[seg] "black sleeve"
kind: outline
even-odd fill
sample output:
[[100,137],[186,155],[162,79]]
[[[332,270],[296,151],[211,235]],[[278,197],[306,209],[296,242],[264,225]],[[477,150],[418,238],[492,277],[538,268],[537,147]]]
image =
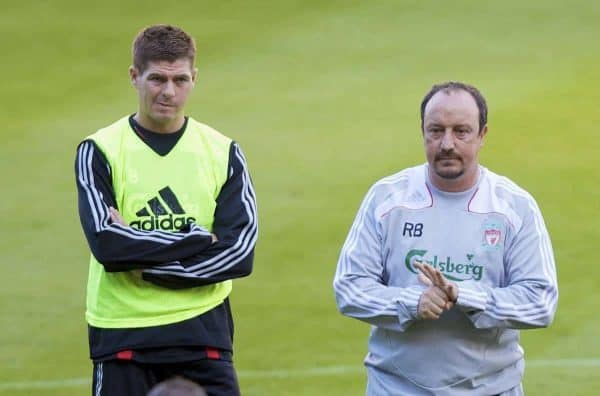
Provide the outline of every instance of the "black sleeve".
[[252,270],[254,251],[257,235],[257,218],[255,194],[253,188],[252,183],[242,151],[236,143],[231,144],[229,158],[229,176],[218,195],[213,230],[219,240],[203,251],[172,264],[143,271],[143,279],[165,287],[174,288],[182,288],[200,286],[249,275]]
[[87,140],[80,144],[77,150],[75,165],[76,182],[78,193],[78,204],[80,221],[91,251],[94,256],[105,268],[106,272],[113,272],[147,268],[164,265],[198,253],[210,246],[212,239],[210,232],[193,223],[178,232],[145,231],[111,222],[109,210],[111,206],[118,209],[112,184],[111,169],[109,163],[93,141]]

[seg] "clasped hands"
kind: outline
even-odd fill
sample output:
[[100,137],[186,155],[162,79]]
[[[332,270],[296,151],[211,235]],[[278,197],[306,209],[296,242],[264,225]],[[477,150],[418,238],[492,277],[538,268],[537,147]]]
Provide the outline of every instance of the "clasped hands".
[[437,269],[428,264],[421,262],[416,262],[414,265],[420,272],[418,276],[419,281],[428,287],[421,295],[418,302],[417,315],[419,319],[424,319],[431,320],[438,319],[443,312],[452,308],[456,302],[458,295],[458,286],[453,282],[446,279],[442,273]]

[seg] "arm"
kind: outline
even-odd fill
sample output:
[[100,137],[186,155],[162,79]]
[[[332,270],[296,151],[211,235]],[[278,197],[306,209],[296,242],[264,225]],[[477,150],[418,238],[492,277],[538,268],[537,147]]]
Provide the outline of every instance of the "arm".
[[375,207],[375,186],[368,193],[359,210],[340,255],[333,284],[338,308],[342,314],[361,320],[376,326],[398,331],[405,331],[417,317],[417,307],[424,288],[417,286],[413,286],[406,288],[387,286],[382,279],[384,268],[382,256],[382,239],[377,227],[377,223],[374,217]]
[[505,270],[508,284],[504,287],[492,287],[473,281],[466,281],[459,284],[449,281],[436,269],[427,265],[422,265],[422,271],[434,284],[444,290],[447,294],[468,316],[476,328],[511,328],[520,329],[546,327],[552,322],[557,307],[558,292],[554,260],[550,240],[541,215],[534,201],[530,198],[530,211],[517,235],[505,255]]
[[75,166],[80,221],[92,253],[108,272],[125,271],[153,266],[174,261],[202,250],[212,243],[212,237],[209,232],[194,224],[184,231],[174,233],[159,231],[142,231],[112,221],[109,208],[118,208],[113,190],[110,165],[92,140],[81,142],[77,150]]
[[229,158],[229,176],[218,195],[213,226],[213,233],[217,235],[218,241],[202,251],[170,265],[143,271],[143,279],[165,287],[174,288],[182,288],[200,286],[249,275],[252,271],[254,248],[257,237],[257,219],[255,195],[245,159],[241,150],[236,143],[231,143]]

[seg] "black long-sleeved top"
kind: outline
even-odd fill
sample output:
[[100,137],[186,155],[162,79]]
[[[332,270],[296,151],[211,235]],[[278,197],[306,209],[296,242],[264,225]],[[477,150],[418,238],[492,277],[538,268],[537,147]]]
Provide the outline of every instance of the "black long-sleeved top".
[[[236,142],[231,143],[229,156],[228,177],[217,198],[212,232],[219,240],[213,243],[209,232],[194,224],[188,224],[177,232],[144,231],[110,222],[108,207],[118,208],[113,190],[110,164],[92,140],[85,140],[78,147],[75,168],[77,182],[80,220],[92,254],[110,272],[141,269],[144,280],[165,287],[174,289],[200,286],[248,275],[252,269],[254,247],[257,235],[257,222],[255,197],[244,156]],[[227,299],[223,304],[195,318],[169,325],[131,329],[107,329],[89,326],[90,350],[91,357],[96,360],[112,358],[124,350],[134,350],[133,358],[142,361],[178,361],[200,358],[205,355],[205,346],[226,351],[232,351],[233,323]],[[167,155],[185,131],[187,119],[180,131],[172,134],[158,134],[144,129],[130,116],[131,131],[160,155]]]

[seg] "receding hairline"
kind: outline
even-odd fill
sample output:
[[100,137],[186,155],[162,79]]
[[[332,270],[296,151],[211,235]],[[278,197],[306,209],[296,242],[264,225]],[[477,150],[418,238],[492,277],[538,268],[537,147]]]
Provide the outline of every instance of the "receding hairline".
[[450,95],[454,92],[464,91],[472,97],[476,104],[478,111],[478,124],[480,133],[487,126],[488,116],[488,111],[487,102],[485,98],[478,88],[470,84],[458,81],[448,81],[433,85],[425,95],[421,103],[420,108],[421,128],[423,131],[424,125],[424,121],[425,111],[428,107],[429,103],[434,96],[441,91],[445,91],[446,95]]
[[461,94],[469,98],[475,109],[477,113],[477,116],[479,116],[479,108],[476,100],[471,93],[464,89],[460,88],[452,87],[448,87],[450,88],[445,88],[438,91],[432,95],[425,106],[424,115],[426,115],[431,105],[437,101],[436,97],[440,94],[445,94],[446,96],[450,96],[454,94]]

